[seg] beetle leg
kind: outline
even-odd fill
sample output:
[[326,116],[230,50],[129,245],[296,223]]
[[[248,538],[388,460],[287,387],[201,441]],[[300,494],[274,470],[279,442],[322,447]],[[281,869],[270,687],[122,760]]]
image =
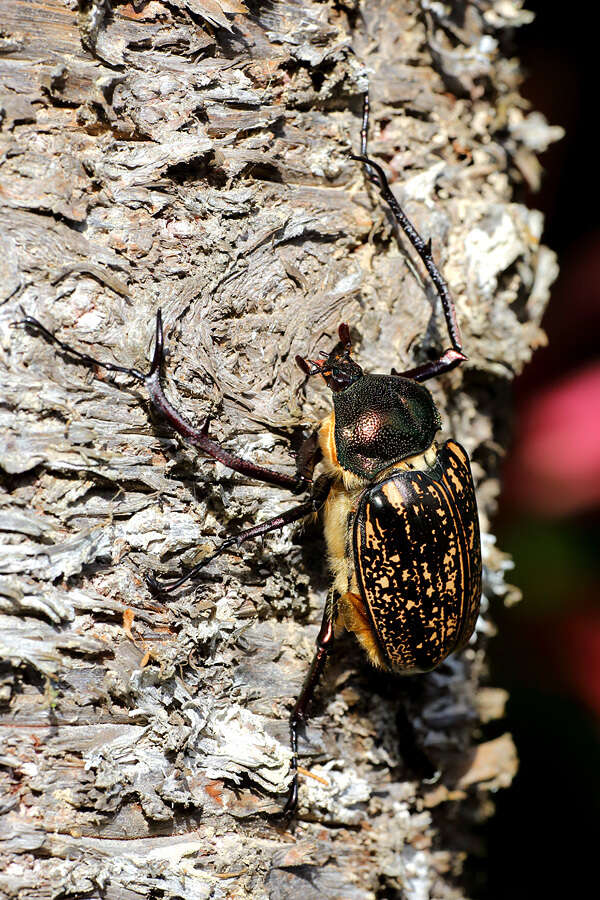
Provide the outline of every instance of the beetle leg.
[[436,289],[441,301],[452,348],[457,353],[462,354],[462,342],[456,317],[454,303],[450,294],[447,284],[436,265],[433,259],[431,247],[431,240],[424,241],[404,212],[392,192],[385,174],[381,166],[372,159],[366,156],[351,155],[351,158],[362,162],[367,169],[370,178],[377,186],[383,198],[389,206],[396,221],[400,226],[421,259]]
[[468,358],[462,352],[452,349],[448,349],[437,359],[401,373],[392,370],[392,374],[420,382],[424,381],[430,378],[435,377],[451,370]]
[[156,332],[153,358],[149,372],[146,374],[135,368],[130,368],[101,361],[87,354],[80,352],[58,338],[37,320],[31,316],[26,316],[14,325],[24,325],[38,332],[48,341],[89,368],[99,367],[108,371],[126,374],[145,386],[148,392],[152,408],[168,421],[172,428],[188,442],[207,455],[219,461],[229,468],[260,481],[289,489],[296,494],[302,492],[310,486],[309,480],[301,474],[293,476],[278,472],[235,456],[209,437],[209,418],[205,419],[199,429],[195,429],[169,402],[165,396],[161,383],[160,372],[163,359],[163,331],[161,310],[158,310],[156,320]]
[[430,240],[424,241],[400,206],[390,187],[382,167],[368,156],[367,149],[369,114],[369,97],[368,92],[364,95],[363,106],[363,115],[361,131],[361,155],[351,155],[352,159],[360,161],[364,164],[367,177],[379,190],[381,195],[388,205],[396,221],[401,228],[421,259],[435,287],[441,301],[451,344],[451,348],[445,351],[439,359],[401,374],[418,381],[422,381],[450,370],[467,358],[462,351],[462,342],[453,300],[447,284],[433,260]]
[[16,327],[22,325],[39,333],[50,343],[56,346],[65,353],[73,357],[81,363],[91,368],[99,367],[111,372],[123,373],[130,376],[138,381],[143,382],[145,377],[142,372],[134,368],[124,367],[111,363],[103,362],[88,354],[79,351],[57,337],[35,318],[26,314],[21,321],[11,323],[11,327]]
[[292,757],[291,765],[292,773],[292,779],[286,803],[279,816],[286,817],[293,815],[297,807],[298,799],[298,728],[300,721],[305,722],[307,718],[308,708],[325,666],[326,661],[334,640],[334,606],[331,594],[327,601],[320,630],[316,642],[317,648],[300,694],[291,713],[289,722]]
[[172,582],[160,582],[152,576],[146,576],[146,583],[153,594],[158,596],[171,593],[187,581],[193,579],[198,573],[230,547],[238,547],[244,542],[261,536],[269,532],[274,531],[317,512],[324,503],[329,492],[330,482],[326,476],[321,476],[315,483],[310,499],[288,510],[281,514],[242,531],[226,539],[220,543],[213,553],[203,559],[190,570]]

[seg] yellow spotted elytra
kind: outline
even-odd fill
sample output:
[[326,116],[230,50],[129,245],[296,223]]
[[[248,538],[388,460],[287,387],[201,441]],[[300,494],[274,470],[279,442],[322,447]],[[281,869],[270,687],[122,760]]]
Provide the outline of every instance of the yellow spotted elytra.
[[[293,813],[298,802],[297,733],[336,637],[342,628],[354,633],[373,665],[404,675],[429,671],[467,643],[474,629],[481,596],[481,555],[475,491],[467,454],[453,439],[438,447],[436,440],[441,420],[429,391],[421,382],[450,370],[465,360],[453,304],[448,288],[433,260],[430,243],[422,240],[396,201],[381,167],[366,155],[368,100],[365,103],[360,160],[425,266],[441,300],[451,345],[436,359],[400,374],[366,374],[351,356],[350,331],[346,324],[339,325],[339,343],[315,360],[296,359],[306,376],[321,375],[332,392],[333,410],[299,449],[296,476],[281,473],[235,456],[209,436],[208,421],[196,429],[170,405],[162,389],[163,333],[161,312],[157,312],[154,356],[148,372],[101,361],[61,341],[36,319],[26,315],[22,322],[82,364],[129,375],[147,389],[152,406],[186,441],[233,470],[296,493],[307,493],[307,498],[284,513],[222,541],[209,556],[170,584],[147,578],[150,589],[163,595],[172,592],[229,548],[321,511],[332,579],[312,664],[290,717],[292,779],[284,814]],[[313,478],[317,465],[322,473]]]

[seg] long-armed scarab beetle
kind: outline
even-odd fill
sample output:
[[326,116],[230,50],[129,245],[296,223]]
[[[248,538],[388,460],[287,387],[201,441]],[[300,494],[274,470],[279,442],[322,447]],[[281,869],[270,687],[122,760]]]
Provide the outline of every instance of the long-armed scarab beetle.
[[[284,813],[291,813],[298,803],[297,735],[336,635],[343,628],[353,632],[374,665],[400,674],[424,673],[438,666],[449,654],[465,646],[474,629],[481,596],[481,555],[475,491],[466,451],[452,439],[440,446],[435,441],[441,422],[430,393],[421,383],[452,369],[465,360],[451,296],[433,260],[430,243],[422,240],[396,201],[382,168],[366,155],[368,100],[365,105],[360,161],[429,272],[442,304],[451,345],[439,358],[399,374],[366,374],[351,357],[349,326],[339,325],[339,342],[315,362],[296,357],[306,376],[321,375],[333,393],[333,410],[299,449],[295,478],[232,455],[209,436],[208,421],[197,430],[172,407],[162,390],[163,335],[161,313],[157,313],[154,355],[149,373],[97,360],[59,340],[36,319],[27,315],[22,322],[82,364],[127,374],[147,388],[151,404],[186,441],[233,470],[296,493],[308,493],[308,498],[280,515],[223,540],[213,553],[172,583],[147,579],[154,592],[167,593],[175,590],[228,548],[322,511],[332,581],[311,667],[291,714],[292,781]],[[313,480],[314,468],[321,462],[324,474]]]

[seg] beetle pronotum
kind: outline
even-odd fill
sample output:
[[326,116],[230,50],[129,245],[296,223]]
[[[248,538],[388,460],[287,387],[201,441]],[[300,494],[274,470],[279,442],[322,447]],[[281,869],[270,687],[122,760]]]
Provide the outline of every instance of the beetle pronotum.
[[[292,780],[283,814],[295,811],[298,795],[298,725],[305,717],[337,632],[344,628],[354,633],[373,665],[406,675],[433,669],[451,653],[463,647],[473,633],[481,596],[481,555],[475,493],[467,453],[452,439],[439,448],[434,437],[442,424],[430,393],[421,383],[454,368],[465,360],[450,292],[432,257],[430,242],[423,241],[396,201],[382,168],[367,156],[368,101],[365,97],[360,157],[369,180],[375,185],[428,271],[442,304],[451,346],[436,359],[399,374],[367,375],[352,358],[348,324],[339,325],[339,343],[315,361],[295,358],[306,376],[321,375],[333,393],[333,409],[298,451],[296,477],[281,473],[233,455],[209,436],[208,420],[196,429],[167,401],[162,388],[163,334],[161,311],[157,311],[154,353],[149,372],[101,361],[64,343],[30,315],[21,321],[80,363],[129,375],[147,389],[151,405],[188,443],[235,471],[296,493],[308,493],[307,499],[278,516],[227,538],[188,572],[168,584],[147,578],[152,591],[164,594],[177,589],[227,549],[321,511],[332,579],[312,664],[290,716]],[[313,480],[316,464],[321,464],[323,473]]]

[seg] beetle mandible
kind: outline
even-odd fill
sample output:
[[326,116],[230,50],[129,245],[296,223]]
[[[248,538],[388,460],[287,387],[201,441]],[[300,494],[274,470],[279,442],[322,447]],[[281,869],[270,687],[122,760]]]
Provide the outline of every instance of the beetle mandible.
[[[321,511],[332,578],[312,663],[290,717],[292,781],[283,814],[292,814],[298,801],[298,728],[306,713],[337,633],[344,628],[354,633],[373,665],[400,674],[423,673],[435,668],[451,653],[464,647],[474,630],[481,597],[481,554],[475,490],[466,451],[452,439],[439,446],[435,437],[442,423],[431,395],[421,383],[451,370],[465,360],[452,297],[432,257],[431,244],[421,238],[393,195],[383,169],[367,155],[369,104],[365,95],[360,155],[351,157],[363,163],[368,179],[375,185],[426,268],[442,304],[451,346],[438,358],[399,374],[366,374],[352,358],[349,326],[339,325],[339,343],[317,360],[295,359],[306,376],[321,375],[333,394],[333,409],[297,453],[295,477],[233,455],[210,436],[208,419],[196,429],[168,402],[162,389],[163,333],[161,311],[157,313],[154,353],[149,372],[97,360],[62,341],[31,315],[20,321],[80,363],[128,375],[147,389],[151,405],[189,444],[235,471],[296,493],[308,493],[307,499],[283,513],[222,541],[212,553],[172,583],[146,578],[153,593],[166,594],[174,591],[227,549]],[[313,480],[314,468],[321,462],[323,474]]]

